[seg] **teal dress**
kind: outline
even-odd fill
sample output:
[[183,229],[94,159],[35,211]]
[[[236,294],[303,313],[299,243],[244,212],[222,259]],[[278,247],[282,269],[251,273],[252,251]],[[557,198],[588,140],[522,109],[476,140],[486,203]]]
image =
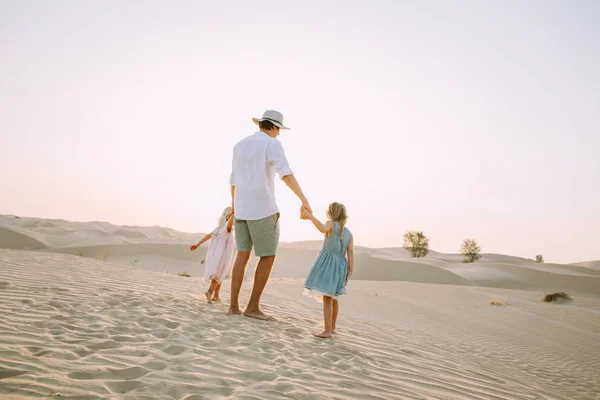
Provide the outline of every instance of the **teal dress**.
[[322,296],[328,296],[337,299],[339,295],[346,294],[346,278],[348,270],[348,265],[346,257],[346,253],[352,234],[347,228],[344,228],[343,235],[340,235],[341,231],[341,225],[334,221],[332,234],[329,237],[325,236],[323,248],[316,259],[304,285],[304,294],[314,298],[319,301],[322,301]]

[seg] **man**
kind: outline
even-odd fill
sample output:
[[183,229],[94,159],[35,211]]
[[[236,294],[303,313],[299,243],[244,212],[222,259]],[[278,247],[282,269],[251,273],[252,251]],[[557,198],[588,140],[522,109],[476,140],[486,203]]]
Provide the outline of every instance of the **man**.
[[239,303],[239,294],[248,262],[253,248],[256,256],[260,258],[255,273],[251,297],[244,313],[245,316],[264,320],[273,319],[260,310],[260,298],[270,276],[279,240],[279,211],[274,194],[274,176],[276,172],[284,182],[296,195],[302,203],[300,213],[304,209],[312,211],[310,206],[290,168],[281,143],[276,139],[281,130],[288,130],[283,124],[283,116],[279,111],[267,110],[260,119],[253,118],[253,122],[259,126],[260,131],[242,140],[235,145],[233,153],[232,171],[230,179],[232,200],[232,205],[235,215],[235,234],[237,250],[237,256],[233,267],[231,281],[231,299],[228,314],[241,314]]

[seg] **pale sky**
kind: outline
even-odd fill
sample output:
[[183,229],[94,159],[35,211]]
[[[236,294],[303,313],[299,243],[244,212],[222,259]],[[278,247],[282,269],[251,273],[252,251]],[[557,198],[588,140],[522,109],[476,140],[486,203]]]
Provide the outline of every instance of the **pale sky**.
[[[98,220],[130,225],[159,225],[192,232],[212,230],[223,208],[231,203],[228,182],[233,144],[257,130],[251,119],[270,107],[282,111],[291,130],[280,136],[291,166],[318,216],[322,216],[331,200],[346,204],[356,244],[372,247],[401,246],[405,230],[423,230],[429,237],[432,250],[457,253],[463,238],[476,238],[484,251],[530,257],[543,253],[547,262],[572,262],[600,258],[600,1],[314,1],[291,2],[277,1],[0,1],[0,213],[84,221]],[[298,220],[299,201],[278,181],[282,241],[318,239],[320,235],[308,222]]]

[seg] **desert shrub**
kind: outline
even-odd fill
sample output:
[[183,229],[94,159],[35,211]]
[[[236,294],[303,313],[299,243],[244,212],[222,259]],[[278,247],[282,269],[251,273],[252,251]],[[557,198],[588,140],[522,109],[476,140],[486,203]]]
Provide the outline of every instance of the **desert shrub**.
[[545,294],[544,298],[541,301],[549,303],[554,302],[560,302],[565,301],[572,300],[571,296],[569,294],[562,292],[559,292],[555,293]]
[[478,244],[475,239],[465,239],[461,247],[460,252],[464,257],[464,262],[469,263],[479,260],[481,256],[480,257],[481,248]]
[[404,248],[408,250],[413,258],[417,258],[424,257],[428,254],[429,248],[429,238],[425,236],[423,232],[410,231],[404,234]]

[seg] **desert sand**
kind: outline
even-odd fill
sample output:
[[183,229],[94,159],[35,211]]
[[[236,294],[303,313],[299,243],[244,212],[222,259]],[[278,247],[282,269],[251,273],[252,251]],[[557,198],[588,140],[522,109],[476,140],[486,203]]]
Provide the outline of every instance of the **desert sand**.
[[[600,262],[588,261],[568,265],[542,264],[517,257],[487,254],[477,263],[463,264],[459,255],[432,252],[425,259],[410,259],[403,249],[357,249],[355,276],[342,300],[338,332],[332,340],[317,340],[310,335],[321,328],[320,303],[302,296],[302,281],[321,245],[317,242],[284,243],[263,299],[265,311],[277,316],[277,322],[261,322],[238,316],[227,317],[228,281],[222,286],[223,303],[210,305],[202,300],[206,285],[201,279],[206,246],[193,253],[187,247],[202,236],[159,227],[123,227],[101,222],[81,223],[0,215],[0,399],[18,399],[54,395],[82,399],[286,399],[600,399]],[[549,304],[540,301],[545,292],[568,292],[574,300]],[[249,297],[252,271],[250,267],[242,294],[242,303]],[[186,270],[192,278],[176,276]]]

